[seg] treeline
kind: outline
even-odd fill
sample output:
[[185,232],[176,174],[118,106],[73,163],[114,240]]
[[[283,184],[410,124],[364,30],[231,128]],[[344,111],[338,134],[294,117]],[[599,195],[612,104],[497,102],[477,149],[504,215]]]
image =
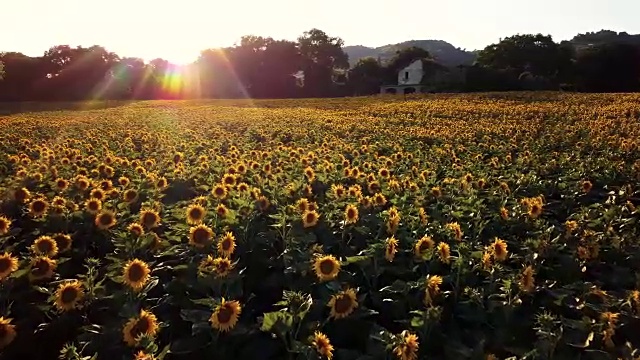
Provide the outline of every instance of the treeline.
[[[410,48],[399,51],[394,58],[383,63],[373,58],[360,59],[351,69],[340,37],[332,37],[317,28],[303,33],[296,41],[277,40],[256,36],[244,36],[236,46],[204,50],[192,64],[178,66],[160,58],[146,63],[142,59],[122,57],[99,46],[86,47],[54,46],[37,58],[14,52],[0,53],[0,102],[37,101],[69,101],[93,99],[172,99],[195,98],[279,98],[363,95],[378,93],[381,85],[396,83],[398,71],[413,61],[421,59],[431,64],[430,71],[438,72],[454,70],[463,75],[448,83],[443,81],[433,88],[437,91],[565,90],[595,92],[625,92],[640,91],[640,41],[632,35],[609,32],[590,33],[577,36],[578,41],[554,42],[549,35],[518,35],[506,38],[479,51],[474,65],[449,69],[437,63],[425,49]],[[425,77],[424,82],[434,77]]]

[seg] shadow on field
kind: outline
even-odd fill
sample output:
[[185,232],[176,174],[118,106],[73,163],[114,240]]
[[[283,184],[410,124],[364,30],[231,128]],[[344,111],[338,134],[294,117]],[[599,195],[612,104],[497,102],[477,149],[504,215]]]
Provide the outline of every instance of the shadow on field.
[[124,106],[132,103],[136,101],[105,100],[101,100],[99,101],[71,102],[0,102],[0,116],[13,115],[23,113],[43,112],[52,111],[97,110]]

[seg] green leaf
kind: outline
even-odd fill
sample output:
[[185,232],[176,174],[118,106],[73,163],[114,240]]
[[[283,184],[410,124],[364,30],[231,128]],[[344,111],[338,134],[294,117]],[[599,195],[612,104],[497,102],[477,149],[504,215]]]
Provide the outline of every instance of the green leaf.
[[272,312],[268,313],[265,313],[263,318],[261,327],[261,331],[282,333],[287,330],[291,328],[293,323],[293,319],[292,315],[286,312]]
[[348,257],[343,261],[341,263],[342,266],[350,264],[364,261],[369,259],[371,257],[369,256],[350,256],[352,257]]

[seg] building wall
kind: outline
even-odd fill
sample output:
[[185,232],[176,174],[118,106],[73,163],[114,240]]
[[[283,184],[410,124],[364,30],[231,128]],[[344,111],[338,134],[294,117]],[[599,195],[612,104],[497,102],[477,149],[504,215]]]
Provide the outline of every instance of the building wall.
[[405,85],[420,84],[423,76],[423,65],[421,60],[416,60],[408,66],[401,70],[398,74],[398,85]]

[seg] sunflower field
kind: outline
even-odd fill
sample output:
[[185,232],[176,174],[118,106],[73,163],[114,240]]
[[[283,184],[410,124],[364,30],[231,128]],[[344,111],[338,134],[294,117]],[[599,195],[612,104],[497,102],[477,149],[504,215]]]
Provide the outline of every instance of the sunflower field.
[[159,101],[128,103],[106,109],[36,112],[0,117],[0,359],[248,359],[252,360],[293,359],[640,359],[640,95],[582,95],[549,92],[307,100]]

